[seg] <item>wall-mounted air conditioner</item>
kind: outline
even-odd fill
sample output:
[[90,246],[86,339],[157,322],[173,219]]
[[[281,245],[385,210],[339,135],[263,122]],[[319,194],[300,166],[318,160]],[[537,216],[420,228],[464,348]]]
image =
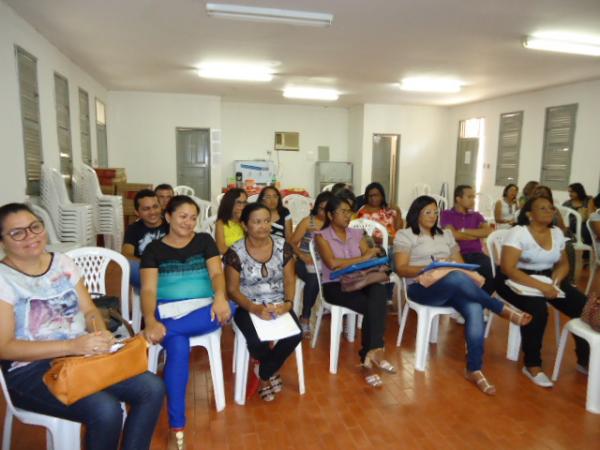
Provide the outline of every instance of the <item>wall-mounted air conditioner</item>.
[[278,151],[280,150],[287,151],[299,151],[299,132],[275,132],[275,142],[274,149]]

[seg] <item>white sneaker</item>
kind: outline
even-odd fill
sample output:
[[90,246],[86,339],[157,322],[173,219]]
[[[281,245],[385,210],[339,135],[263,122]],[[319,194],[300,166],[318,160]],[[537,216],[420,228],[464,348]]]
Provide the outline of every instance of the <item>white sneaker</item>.
[[547,377],[545,373],[541,372],[534,376],[531,373],[526,367],[522,367],[522,373],[528,377],[533,383],[541,387],[549,388],[553,387],[552,381]]
[[453,313],[449,316],[454,320],[455,320],[457,324],[463,325],[465,322],[465,321],[462,315],[458,313]]

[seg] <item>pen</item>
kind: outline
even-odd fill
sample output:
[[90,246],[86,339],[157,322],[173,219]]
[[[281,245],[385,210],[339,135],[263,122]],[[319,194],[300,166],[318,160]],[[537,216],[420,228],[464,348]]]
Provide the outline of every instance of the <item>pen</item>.
[[[276,314],[274,312],[270,312],[271,319],[276,319]],[[265,303],[263,300],[263,306],[267,307],[266,301]]]

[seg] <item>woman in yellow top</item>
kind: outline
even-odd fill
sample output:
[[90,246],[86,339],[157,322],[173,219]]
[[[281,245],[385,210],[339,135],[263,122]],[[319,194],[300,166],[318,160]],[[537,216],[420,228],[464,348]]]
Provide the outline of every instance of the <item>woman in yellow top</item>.
[[219,251],[222,255],[236,242],[244,238],[244,231],[240,222],[241,213],[247,203],[247,194],[243,189],[235,188],[227,192],[223,197],[219,206],[215,230],[215,239]]

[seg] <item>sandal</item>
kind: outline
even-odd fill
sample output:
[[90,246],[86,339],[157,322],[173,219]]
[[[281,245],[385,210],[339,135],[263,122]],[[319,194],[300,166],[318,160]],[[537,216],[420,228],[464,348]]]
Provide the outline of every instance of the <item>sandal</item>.
[[510,308],[508,309],[509,315],[508,320],[513,323],[519,326],[524,326],[528,324],[532,320],[532,316],[527,313]]
[[281,377],[278,373],[269,378],[269,381],[272,389],[274,393],[278,393],[282,391],[283,386],[283,382]]
[[384,384],[382,380],[378,374],[372,374],[365,376],[365,380],[368,385],[372,387],[380,387]]
[[176,430],[172,429],[170,432],[167,447],[168,450],[185,450],[186,447],[185,442],[184,430],[180,429]]
[[369,366],[371,363],[381,370],[385,372],[393,374],[396,373],[396,368],[388,361],[382,358],[378,361],[373,355],[380,352],[383,356],[383,349],[375,349],[371,351],[365,356],[365,361],[369,360]]
[[489,395],[495,395],[496,391],[495,386],[489,383],[489,382],[481,370],[470,372],[466,370],[465,375],[468,380],[474,383],[484,394]]
[[269,385],[262,386],[258,391],[261,399],[267,402],[273,401],[275,398],[272,387]]

